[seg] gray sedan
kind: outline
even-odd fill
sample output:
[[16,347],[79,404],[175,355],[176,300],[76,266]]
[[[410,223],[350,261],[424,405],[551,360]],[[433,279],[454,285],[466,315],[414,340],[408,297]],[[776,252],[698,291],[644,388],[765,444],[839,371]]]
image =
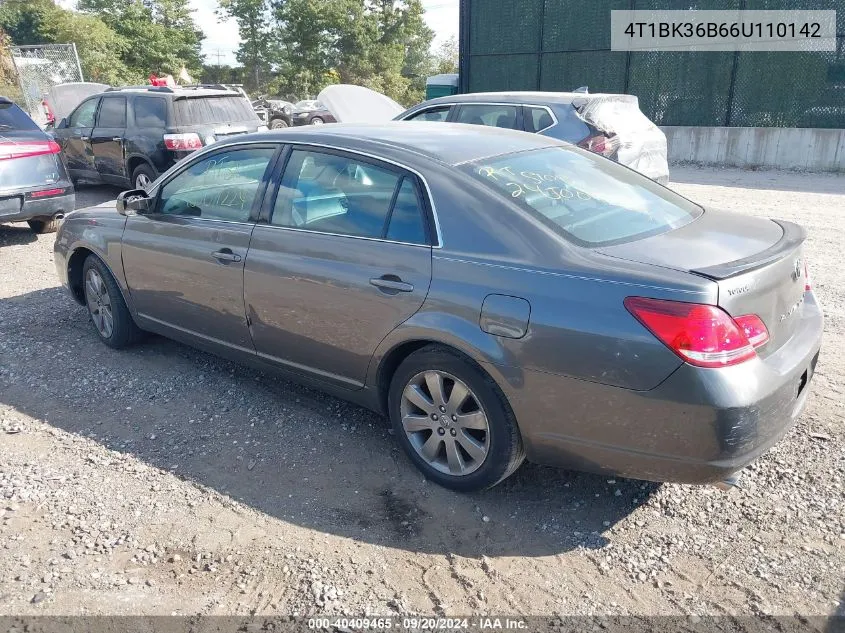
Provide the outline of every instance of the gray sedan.
[[87,307],[99,338],[109,346],[121,349],[152,331],[226,357],[278,372],[386,414],[411,461],[431,480],[457,490],[489,488],[515,471],[523,460],[651,480],[702,483],[725,481],[774,444],[802,412],[820,348],[823,315],[812,291],[803,252],[804,231],[797,225],[706,210],[639,174],[602,157],[544,136],[455,124],[391,123],[303,128],[241,136],[202,149],[161,176],[149,189],[126,192],[115,202],[69,214],[55,239],[55,261],[60,279],[74,299]]

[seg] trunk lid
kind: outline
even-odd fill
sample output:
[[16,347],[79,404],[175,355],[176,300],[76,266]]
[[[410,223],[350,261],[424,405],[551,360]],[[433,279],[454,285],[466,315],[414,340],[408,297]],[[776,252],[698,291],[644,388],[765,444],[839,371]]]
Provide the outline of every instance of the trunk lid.
[[644,239],[599,249],[604,255],[685,271],[711,280],[718,284],[718,304],[732,316],[755,314],[763,320],[769,332],[769,342],[756,351],[763,358],[779,348],[791,338],[800,321],[805,289],[805,265],[803,247],[806,234],[803,228],[790,222],[768,220],[712,210],[707,210],[696,220],[678,229]]

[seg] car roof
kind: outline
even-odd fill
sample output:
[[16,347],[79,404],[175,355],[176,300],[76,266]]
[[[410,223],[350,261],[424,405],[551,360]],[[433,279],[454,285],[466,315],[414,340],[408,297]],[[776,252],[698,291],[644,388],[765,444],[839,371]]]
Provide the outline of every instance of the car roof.
[[211,97],[232,96],[243,98],[243,95],[233,90],[199,87],[180,87],[172,88],[168,87],[146,86],[129,86],[125,87],[112,88],[98,95],[91,96],[120,96],[128,93],[135,94],[139,94],[172,96],[176,98],[193,98],[211,96]]
[[424,102],[419,105],[431,105],[441,103],[502,102],[524,104],[569,104],[576,100],[585,101],[601,97],[621,97],[626,95],[607,93],[546,92],[538,91],[512,91],[510,92],[491,92],[458,94],[435,98]]
[[390,121],[376,124],[330,124],[318,127],[306,126],[271,131],[236,137],[219,142],[211,147],[242,142],[246,140],[268,140],[321,145],[373,154],[378,157],[393,158],[398,154],[412,167],[415,156],[453,165],[492,156],[566,144],[549,137],[493,127],[451,123]]

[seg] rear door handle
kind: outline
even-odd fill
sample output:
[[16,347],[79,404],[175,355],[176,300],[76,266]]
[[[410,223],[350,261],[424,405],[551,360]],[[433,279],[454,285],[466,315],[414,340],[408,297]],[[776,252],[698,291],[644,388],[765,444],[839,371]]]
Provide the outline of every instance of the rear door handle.
[[112,138],[112,141],[117,142],[118,142],[122,141],[122,137],[117,136]]
[[238,254],[234,253],[229,249],[224,249],[212,253],[212,256],[219,261],[224,262],[238,262],[242,261],[242,257]]
[[410,283],[404,282],[398,277],[394,275],[385,275],[380,278],[370,278],[370,284],[380,289],[391,293],[402,292],[411,292],[414,290],[414,286]]

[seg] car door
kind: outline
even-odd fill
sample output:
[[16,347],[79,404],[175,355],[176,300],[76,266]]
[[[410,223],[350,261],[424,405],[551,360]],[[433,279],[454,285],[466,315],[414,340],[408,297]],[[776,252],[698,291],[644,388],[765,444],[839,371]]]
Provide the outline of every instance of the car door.
[[268,174],[279,148],[278,144],[244,144],[225,147],[192,160],[155,189],[152,212],[128,217],[122,240],[123,266],[131,297],[141,325],[179,338],[186,334],[201,343],[254,353],[245,318],[243,298],[244,261]]
[[91,135],[93,130],[100,97],[93,97],[82,102],[71,114],[67,120],[67,126],[55,131],[62,148],[67,168],[72,178],[98,178],[94,162],[91,144]]
[[290,151],[282,178],[265,211],[268,221],[258,224],[253,233],[244,274],[244,297],[254,345],[260,357],[304,374],[350,388],[362,387],[371,357],[383,337],[421,308],[431,281],[431,247],[434,235],[429,206],[418,175],[399,167],[354,154],[318,148],[297,147]]
[[91,143],[95,169],[104,181],[120,184],[124,184],[128,177],[126,173],[126,162],[124,156],[124,138],[126,127],[126,96],[103,96],[97,115],[96,123],[91,135]]
[[451,118],[453,122],[488,126],[519,130],[523,130],[522,117],[522,107],[512,104],[501,104],[465,103],[458,105],[456,114]]

